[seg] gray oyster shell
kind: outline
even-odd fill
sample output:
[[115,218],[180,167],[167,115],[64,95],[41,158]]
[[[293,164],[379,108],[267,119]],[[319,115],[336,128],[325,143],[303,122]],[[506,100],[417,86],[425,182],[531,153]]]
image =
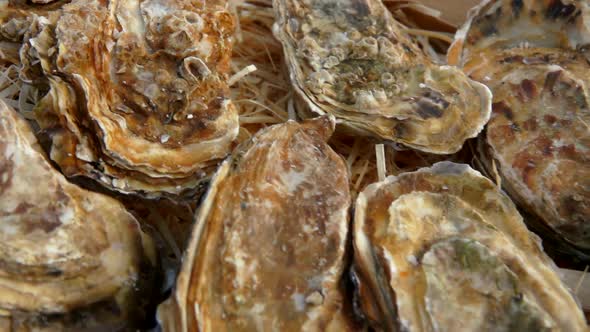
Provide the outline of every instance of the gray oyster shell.
[[477,136],[489,118],[491,94],[486,87],[470,79],[455,67],[437,65],[431,61],[404,31],[402,25],[395,21],[381,1],[375,0],[274,0],[273,4],[276,15],[275,35],[282,42],[291,80],[298,94],[315,114],[333,114],[343,128],[356,134],[372,136],[384,140],[396,142],[421,151],[440,154],[454,153],[460,149],[466,139]]

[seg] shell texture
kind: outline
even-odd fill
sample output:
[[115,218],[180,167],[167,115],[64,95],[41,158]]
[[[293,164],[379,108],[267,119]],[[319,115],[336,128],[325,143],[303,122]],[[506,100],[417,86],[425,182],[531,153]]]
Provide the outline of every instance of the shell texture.
[[503,180],[502,184],[515,201],[531,215],[529,226],[560,249],[590,259],[590,119],[589,98],[590,68],[587,46],[590,41],[588,1],[486,1],[472,11],[469,20],[457,34],[454,44],[449,52],[449,62],[460,65],[471,77],[488,85],[493,92],[493,113],[485,134],[479,140],[483,163],[490,172],[496,167]]
[[[77,310],[86,310],[88,316],[93,315],[87,308],[92,307],[102,312],[93,324],[68,317],[72,323],[100,327],[107,323],[120,328],[138,305],[139,290],[143,288],[142,274],[147,266],[154,264],[154,250],[151,240],[143,233],[134,217],[126,211],[120,203],[111,198],[81,189],[67,181],[46,159],[29,125],[15,112],[0,100],[0,320],[7,320],[25,329],[41,322],[46,325],[57,317],[66,317]],[[104,306],[112,308],[105,312]]]
[[513,202],[489,180],[466,165],[442,162],[416,172],[402,174],[371,185],[360,194],[356,203],[353,231],[356,281],[360,306],[373,329],[384,331],[587,331],[585,319],[581,310],[554,270],[553,262],[543,253],[538,237],[528,231]]
[[[32,83],[46,84],[49,91],[36,107],[36,121],[51,142],[51,158],[67,176],[83,176],[92,178],[108,188],[124,193],[135,193],[150,197],[191,195],[204,180],[213,173],[221,159],[227,155],[238,132],[238,118],[236,109],[228,98],[227,76],[231,54],[234,19],[226,9],[225,1],[194,2],[186,0],[93,1],[73,1],[63,5],[47,16],[34,16],[24,30],[29,36],[25,38],[19,54],[22,64],[21,77]],[[18,13],[18,8],[8,8]]]
[[509,49],[550,48],[554,53],[558,53],[562,50],[576,50],[583,51],[586,45],[590,43],[589,4],[584,0],[485,0],[479,5],[470,10],[468,21],[457,31],[455,40],[448,54],[449,63],[465,67],[470,60],[482,61],[481,57],[488,58],[484,55],[492,55],[496,52]]
[[157,311],[164,330],[171,331],[338,331],[354,329],[350,316],[346,314],[347,303],[341,281],[345,267],[345,246],[348,234],[350,197],[345,162],[325,143],[334,129],[334,119],[326,116],[302,123],[291,121],[264,129],[236,150],[228,161],[224,162],[215,176],[197,217],[196,224],[173,295]]
[[286,60],[294,88],[315,114],[332,114],[348,131],[402,144],[421,151],[440,154],[454,153],[460,149],[466,139],[477,136],[490,116],[490,91],[484,86],[471,80],[456,68],[433,63],[403,30],[402,26],[391,15],[380,0],[315,0],[311,1],[291,0],[274,0],[274,4],[277,20],[274,33],[283,45]]

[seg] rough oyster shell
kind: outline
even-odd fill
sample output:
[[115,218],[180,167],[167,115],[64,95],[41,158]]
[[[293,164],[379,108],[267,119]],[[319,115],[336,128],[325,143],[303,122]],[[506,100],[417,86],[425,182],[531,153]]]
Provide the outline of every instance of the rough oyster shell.
[[266,330],[293,331],[336,331],[349,330],[353,327],[344,312],[346,304],[340,281],[345,267],[345,246],[349,223],[348,216],[350,197],[345,163],[326,143],[334,128],[334,120],[326,116],[301,124],[292,121],[270,127],[258,133],[221,166],[198,213],[196,224],[173,295],[158,310],[159,320],[166,331],[261,331]]
[[590,41],[588,1],[487,1],[472,11],[470,19],[458,33],[449,55],[449,61],[460,65],[473,78],[487,84],[493,92],[493,114],[479,145],[484,165],[491,174],[496,167],[503,180],[502,185],[516,201],[532,215],[527,221],[532,229],[562,249],[590,259],[590,159],[590,117],[589,100],[590,67],[586,47]]
[[36,5],[28,3],[27,0],[14,1],[0,1],[0,65],[21,65],[21,55],[24,61],[28,61],[30,47],[22,47],[24,42],[37,33],[36,28],[38,20],[46,21],[48,17],[55,20],[60,8],[66,0],[44,5]]
[[355,255],[355,270],[359,287],[361,308],[375,329],[380,330],[428,331],[487,330],[542,330],[587,331],[586,323],[582,312],[553,269],[553,263],[543,252],[537,237],[528,231],[513,203],[489,180],[466,165],[442,161],[429,168],[388,178],[384,181],[371,185],[359,195],[356,204],[353,232]]
[[[139,305],[138,291],[143,288],[141,275],[146,267],[154,264],[154,250],[151,240],[141,231],[135,218],[114,199],[81,189],[67,181],[58,171],[54,170],[44,156],[29,125],[16,112],[0,101],[0,321],[11,323],[14,329],[40,325],[51,325],[55,319],[62,317],[78,327],[101,326],[122,327]],[[86,317],[74,318],[67,315],[78,310],[86,311]],[[97,317],[92,311],[88,312],[89,308],[96,309]]]
[[448,63],[464,67],[469,60],[477,60],[486,54],[493,54],[498,50],[533,47],[574,50],[583,48],[590,43],[589,3],[585,0],[486,0],[471,10],[466,23],[458,30],[448,55]]
[[[587,82],[590,66],[583,64],[570,69],[554,64],[528,66],[517,63],[511,71],[497,80],[506,83],[495,88],[494,115],[487,128],[485,143],[482,139],[483,158],[488,166],[493,159],[495,165],[499,166],[503,179],[503,185],[518,202],[529,211],[545,220],[546,225],[561,238],[590,253],[590,167],[590,115]],[[539,232],[548,233],[541,225],[533,224]],[[586,82],[580,79],[581,74],[586,77]]]
[[26,40],[21,50],[23,72],[31,71],[26,65],[40,62],[41,77],[29,77],[32,82],[37,78],[46,79],[50,91],[37,106],[37,122],[51,140],[51,157],[67,176],[89,176],[109,188],[125,193],[140,193],[150,197],[164,194],[177,195],[193,191],[203,179],[214,171],[221,158],[227,155],[238,132],[238,118],[236,109],[226,97],[228,88],[226,83],[232,44],[233,18],[225,8],[225,1],[209,1],[201,3],[185,0],[166,1],[162,0],[109,1],[108,6],[97,0],[87,1],[74,1],[61,7],[57,20],[37,20],[34,26],[35,34]]
[[441,154],[457,152],[466,139],[478,135],[489,118],[491,94],[486,87],[471,80],[454,67],[435,65],[404,32],[400,24],[394,20],[381,1],[373,0],[320,0],[310,1],[288,0],[273,0],[277,19],[275,34],[282,43],[292,82],[297,92],[307,103],[313,112],[320,114],[333,114],[339,122],[355,132],[397,142],[422,151]]

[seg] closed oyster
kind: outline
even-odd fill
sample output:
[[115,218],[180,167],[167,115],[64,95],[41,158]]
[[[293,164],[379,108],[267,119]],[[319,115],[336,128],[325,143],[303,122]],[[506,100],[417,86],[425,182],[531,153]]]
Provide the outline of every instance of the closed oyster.
[[326,116],[301,124],[291,121],[264,129],[235,151],[231,159],[223,163],[215,176],[197,217],[196,224],[173,295],[158,310],[158,317],[165,331],[342,331],[354,328],[345,313],[346,301],[341,282],[345,266],[345,245],[347,240],[350,197],[345,163],[326,143],[334,128],[334,120]]
[[442,154],[453,153],[459,150],[467,138],[474,137],[480,132],[489,118],[491,94],[486,87],[469,79],[457,68],[434,64],[403,31],[402,26],[394,20],[380,0],[314,0],[310,1],[288,0],[274,0],[274,5],[277,19],[275,34],[282,44],[294,87],[313,112],[320,114],[332,114],[347,128],[358,133],[396,142],[421,151]]
[[554,53],[560,53],[557,49],[564,50],[581,50],[590,43],[589,3],[585,0],[486,0],[472,9],[466,22],[457,32],[454,43],[449,51],[448,58],[449,63],[464,67],[469,61],[474,60],[479,62],[501,50],[516,48],[524,49],[529,48],[552,48]]
[[10,330],[49,329],[67,326],[76,330],[83,330],[87,328],[120,328],[133,319],[133,314],[140,311],[139,291],[145,288],[145,268],[153,264],[154,254],[152,242],[140,229],[136,220],[114,199],[81,189],[70,183],[46,161],[30,127],[16,112],[0,101],[0,324],[8,324]]
[[221,159],[227,155],[238,132],[238,113],[228,98],[227,76],[231,51],[234,22],[223,1],[196,2],[187,0],[153,0],[109,1],[106,5],[100,0],[84,1],[76,0],[62,6],[56,19],[37,20],[34,26],[35,34],[26,39],[21,51],[22,72],[30,71],[27,65],[37,63],[50,90],[36,107],[36,120],[51,142],[51,157],[67,176],[87,176],[109,188],[124,193],[138,193],[148,197],[191,195],[206,177],[213,173]]
[[576,254],[582,258],[590,259],[590,117],[589,100],[590,67],[586,47],[590,41],[588,1],[488,1],[474,9],[468,22],[458,33],[449,56],[450,62],[462,65],[464,70],[474,78],[487,84],[493,92],[493,113],[485,134],[479,142],[485,168],[491,173],[497,170],[502,179],[502,185],[519,205],[532,215],[527,220],[532,229],[563,250]]
[[547,331],[587,331],[585,320],[582,312],[555,272],[553,263],[543,252],[538,238],[527,230],[515,206],[492,182],[466,165],[442,162],[428,168],[390,178],[371,185],[357,198],[354,222],[355,271],[361,307],[374,329],[390,331]]
[[[494,89],[494,116],[488,125],[485,139],[480,142],[484,161],[489,169],[491,162],[498,166],[503,179],[503,186],[521,206],[542,220],[531,220],[532,229],[549,237],[556,237],[563,242],[568,242],[589,254],[590,250],[590,135],[588,124],[590,120],[589,97],[587,85],[590,69],[587,64],[578,64],[569,69],[555,64],[543,64],[528,66],[518,62],[510,72],[499,78],[498,82],[505,82]],[[587,78],[581,81],[580,73]]]

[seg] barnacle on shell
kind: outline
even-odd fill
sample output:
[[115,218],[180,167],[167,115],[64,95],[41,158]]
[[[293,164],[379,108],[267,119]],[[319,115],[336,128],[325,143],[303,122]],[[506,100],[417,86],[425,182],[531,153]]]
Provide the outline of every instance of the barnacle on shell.
[[[227,77],[231,53],[234,19],[225,8],[225,1],[199,2],[180,0],[85,1],[75,0],[63,5],[47,16],[32,16],[30,26],[24,30],[27,35],[20,50],[21,77],[33,83],[45,84],[49,91],[36,107],[36,120],[42,131],[51,141],[51,157],[66,175],[90,177],[108,188],[124,193],[138,193],[149,197],[189,195],[198,189],[201,182],[214,172],[220,160],[228,154],[238,131],[238,118],[236,109],[228,98]],[[9,6],[8,10],[22,12],[17,5]]]
[[274,0],[274,5],[277,19],[275,34],[282,43],[293,86],[315,114],[333,114],[345,128],[354,132],[396,142],[422,151],[441,154],[453,153],[460,149],[466,139],[477,136],[489,118],[491,95],[486,87],[469,79],[457,68],[434,64],[402,29],[379,0],[317,0],[311,1],[289,0]]

